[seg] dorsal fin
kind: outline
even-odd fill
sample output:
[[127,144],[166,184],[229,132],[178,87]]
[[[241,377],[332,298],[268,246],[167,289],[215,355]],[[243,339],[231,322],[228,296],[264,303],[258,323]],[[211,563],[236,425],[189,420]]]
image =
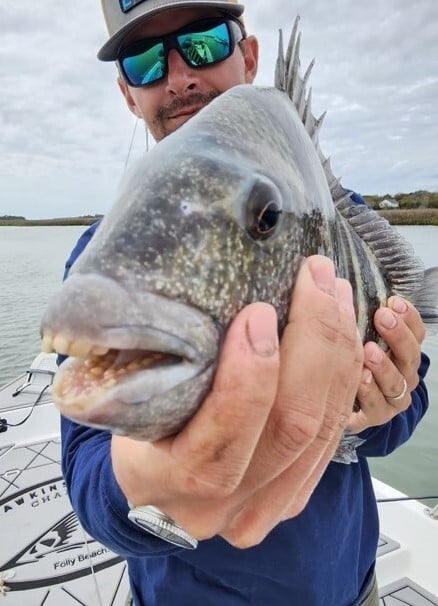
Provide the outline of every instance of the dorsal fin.
[[340,180],[335,177],[332,171],[329,159],[325,157],[320,148],[318,135],[325,116],[325,111],[318,119],[313,115],[311,106],[312,92],[311,88],[307,89],[308,82],[315,60],[311,61],[302,78],[300,71],[300,52],[301,34],[298,29],[300,18],[298,14],[295,20],[285,56],[284,50],[282,29],[279,33],[279,43],[278,54],[275,72],[275,84],[276,88],[286,93],[295,105],[300,118],[313,142],[319,156],[329,185],[333,200],[335,204],[345,195],[345,191],[340,184]]

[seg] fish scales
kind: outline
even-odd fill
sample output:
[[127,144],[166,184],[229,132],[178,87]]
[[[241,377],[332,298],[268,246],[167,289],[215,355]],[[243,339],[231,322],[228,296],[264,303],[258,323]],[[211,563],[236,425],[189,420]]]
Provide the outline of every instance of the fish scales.
[[431,323],[437,322],[438,269],[426,271],[401,236],[372,210],[354,204],[319,148],[318,133],[323,120],[314,118],[305,88],[310,69],[300,78],[296,25],[285,59],[281,47],[276,88],[237,85],[210,103],[188,122],[155,146],[127,176],[118,199],[73,267],[59,294],[52,300],[42,320],[44,342],[67,356],[78,342],[85,354],[80,358],[71,357],[61,367],[54,384],[54,399],[63,414],[76,421],[140,439],[155,440],[178,431],[197,409],[211,386],[224,332],[236,313],[249,302],[264,301],[276,306],[280,335],[285,325],[295,278],[302,258],[317,253],[333,258],[338,274],[352,282],[359,327],[364,340],[377,339],[372,320],[375,311],[391,293],[408,297]]

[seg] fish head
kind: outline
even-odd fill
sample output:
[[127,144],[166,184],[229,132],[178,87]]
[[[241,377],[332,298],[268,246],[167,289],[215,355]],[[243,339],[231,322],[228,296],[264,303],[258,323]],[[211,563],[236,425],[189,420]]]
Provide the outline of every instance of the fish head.
[[278,313],[280,333],[285,324],[293,285],[301,259],[309,254],[332,252],[334,209],[329,189],[318,155],[294,107],[284,93],[243,84],[218,97],[182,127],[155,146],[128,175],[119,198],[76,263],[59,294],[52,301],[42,321],[42,332],[54,347],[71,358],[62,365],[55,382],[54,399],[62,413],[76,421],[142,439],[155,440],[179,430],[200,405],[211,384],[224,331],[237,312],[249,302],[264,301],[273,305]]

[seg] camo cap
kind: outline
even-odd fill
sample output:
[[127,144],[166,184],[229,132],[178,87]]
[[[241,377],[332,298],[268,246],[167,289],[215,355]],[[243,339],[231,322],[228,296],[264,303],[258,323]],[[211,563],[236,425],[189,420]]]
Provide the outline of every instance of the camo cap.
[[101,0],[104,17],[109,35],[109,39],[102,47],[98,53],[98,58],[103,61],[111,61],[116,60],[123,42],[131,30],[150,17],[159,12],[175,8],[201,7],[210,8],[216,8],[236,18],[241,17],[245,7],[236,0],[224,0],[220,1],[210,0]]

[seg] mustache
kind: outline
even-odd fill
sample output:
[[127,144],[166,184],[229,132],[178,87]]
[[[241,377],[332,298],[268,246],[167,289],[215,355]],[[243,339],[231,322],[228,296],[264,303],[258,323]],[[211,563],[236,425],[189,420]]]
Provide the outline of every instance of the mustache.
[[212,91],[208,93],[193,93],[186,97],[174,99],[170,104],[159,109],[156,114],[156,119],[158,122],[162,122],[181,110],[195,106],[203,106],[207,104],[215,98],[219,96],[219,91]]

